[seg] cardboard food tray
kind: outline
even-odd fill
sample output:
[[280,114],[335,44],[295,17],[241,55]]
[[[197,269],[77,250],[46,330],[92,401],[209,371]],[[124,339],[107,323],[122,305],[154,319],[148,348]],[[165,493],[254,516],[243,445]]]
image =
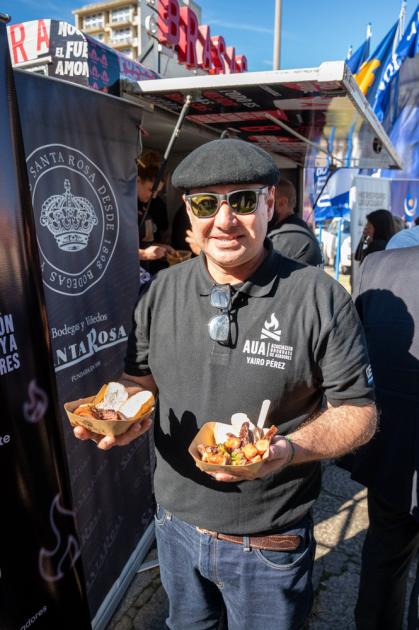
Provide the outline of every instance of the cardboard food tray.
[[[104,435],[115,437],[124,433],[135,423],[141,421],[141,417],[134,420],[117,420],[113,421],[103,420],[77,415],[73,412],[80,405],[93,402],[96,396],[92,396],[78,400],[65,403],[64,407],[70,422],[73,427],[77,426],[81,426],[93,432]],[[135,387],[126,387],[130,396],[136,393],[140,389]],[[144,417],[153,412],[154,406],[151,410],[147,411]]]
[[259,462],[240,466],[214,464],[203,462],[197,448],[199,444],[204,444],[208,446],[216,445],[214,432],[217,428],[217,434],[221,435],[227,431],[234,432],[234,427],[223,423],[211,422],[207,422],[201,428],[190,445],[188,451],[195,461],[196,466],[203,471],[212,472],[224,472],[235,476],[240,479],[255,479],[258,475],[259,471],[263,465],[263,462]]

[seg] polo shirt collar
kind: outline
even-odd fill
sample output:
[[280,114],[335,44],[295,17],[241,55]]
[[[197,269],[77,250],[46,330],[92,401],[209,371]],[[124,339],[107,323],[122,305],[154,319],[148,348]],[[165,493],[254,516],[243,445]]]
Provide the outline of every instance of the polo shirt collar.
[[[262,297],[269,295],[278,277],[282,260],[282,256],[273,249],[272,241],[265,237],[264,246],[267,250],[267,254],[261,264],[251,276],[238,288],[238,293],[242,293],[254,297]],[[211,290],[215,283],[207,269],[205,261],[205,256],[201,251],[199,263],[199,273],[200,295],[206,296],[210,295]]]

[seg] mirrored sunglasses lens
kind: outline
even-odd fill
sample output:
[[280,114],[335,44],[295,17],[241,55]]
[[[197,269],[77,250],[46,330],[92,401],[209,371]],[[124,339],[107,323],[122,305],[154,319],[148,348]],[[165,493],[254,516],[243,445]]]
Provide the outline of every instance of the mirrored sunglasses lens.
[[195,216],[202,218],[209,217],[213,216],[216,212],[218,207],[218,200],[215,195],[207,194],[200,194],[191,196],[190,201],[192,211]]
[[214,317],[209,321],[208,325],[210,338],[215,341],[223,342],[228,340],[230,327],[228,315],[222,314]]
[[228,308],[230,300],[229,288],[217,287],[213,287],[210,296],[210,302],[212,306],[216,308],[223,309]]
[[233,211],[238,214],[246,214],[254,212],[257,206],[258,192],[253,190],[246,190],[232,193],[229,198],[229,203]]

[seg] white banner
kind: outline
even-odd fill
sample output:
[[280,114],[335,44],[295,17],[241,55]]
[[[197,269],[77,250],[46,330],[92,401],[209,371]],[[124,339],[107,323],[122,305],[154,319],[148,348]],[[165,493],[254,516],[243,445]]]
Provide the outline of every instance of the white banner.
[[391,198],[390,181],[378,178],[367,176],[356,176],[353,180],[353,185],[350,192],[351,224],[351,240],[352,252],[354,253],[361,237],[366,221],[366,215],[378,209],[382,209],[391,210]]

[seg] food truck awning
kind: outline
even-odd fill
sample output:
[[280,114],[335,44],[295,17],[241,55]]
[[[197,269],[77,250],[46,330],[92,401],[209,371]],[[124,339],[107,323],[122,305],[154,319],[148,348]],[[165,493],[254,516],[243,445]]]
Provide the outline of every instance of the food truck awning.
[[187,119],[221,134],[226,131],[232,136],[254,142],[273,153],[291,160],[293,164],[308,167],[330,166],[354,168],[401,168],[401,162],[383,128],[379,123],[344,62],[328,62],[315,69],[287,70],[224,75],[200,76],[139,81],[141,95],[154,103],[158,107],[176,113],[180,112],[187,95],[191,95],[192,101]]

